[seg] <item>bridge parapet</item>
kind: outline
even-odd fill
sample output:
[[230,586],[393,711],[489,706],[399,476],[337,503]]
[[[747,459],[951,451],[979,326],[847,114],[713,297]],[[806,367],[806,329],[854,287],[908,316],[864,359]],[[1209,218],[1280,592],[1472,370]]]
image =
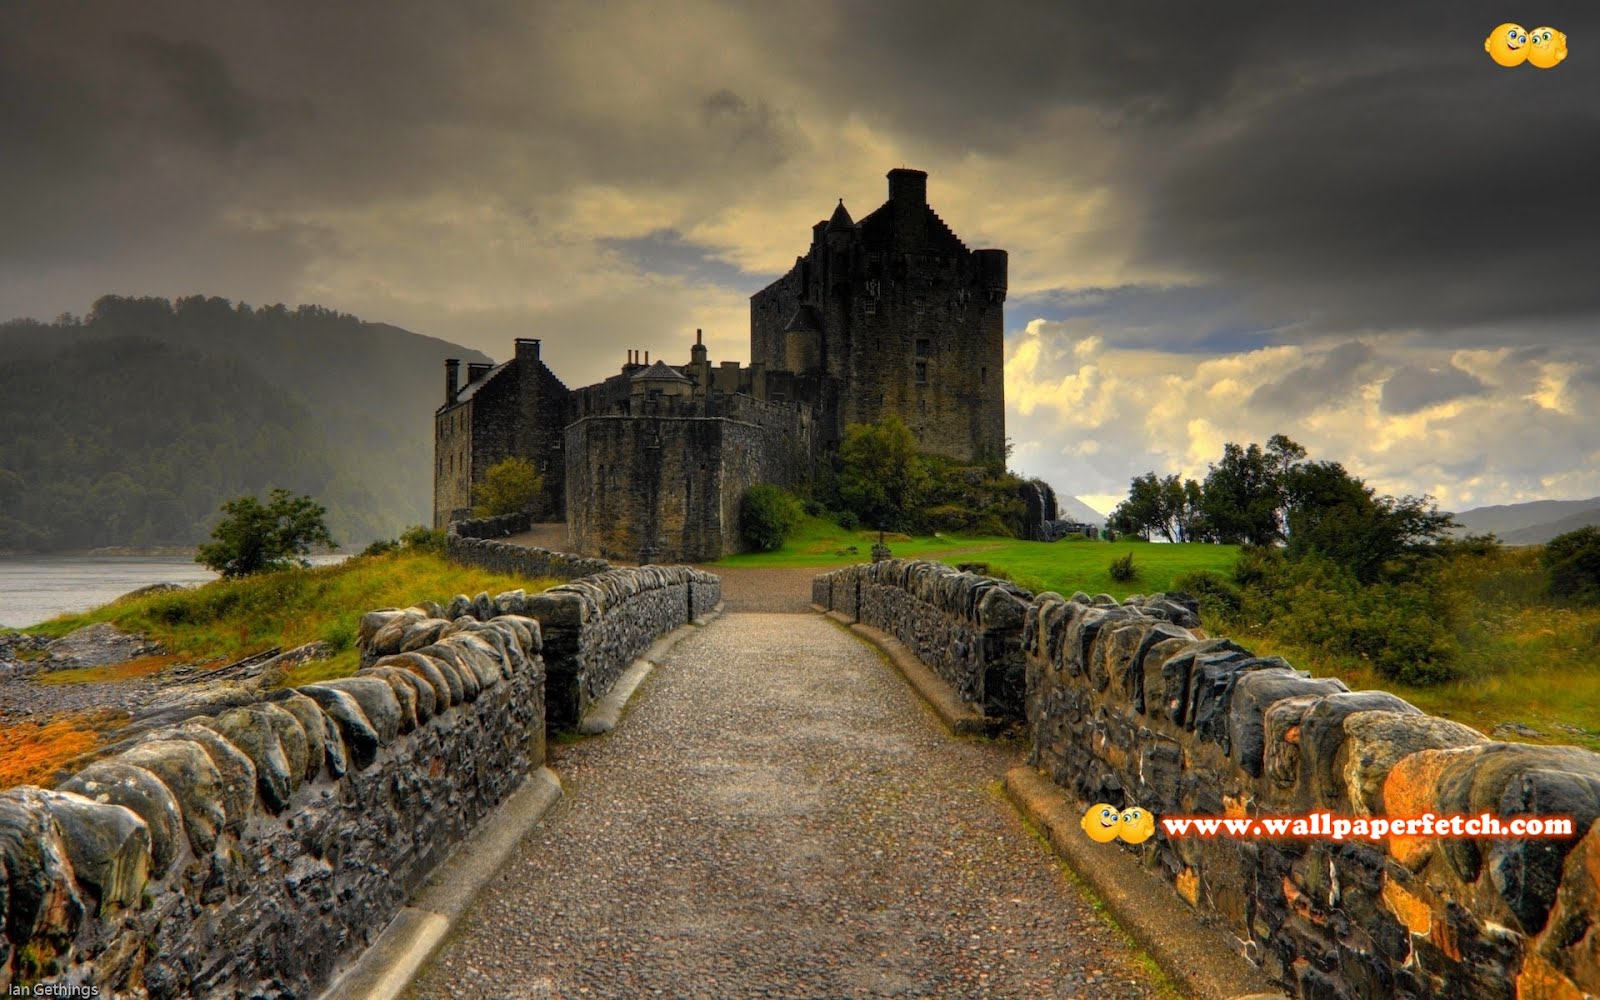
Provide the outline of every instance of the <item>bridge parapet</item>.
[[[1311,677],[1278,657],[1260,657],[1228,639],[1196,636],[1192,609],[1179,594],[1117,601],[1108,596],[1029,594],[1012,589],[1007,598],[1026,601],[1020,621],[987,632],[985,648],[1016,642],[1023,673],[1031,764],[1087,802],[1140,807],[1160,816],[1258,817],[1320,812],[1354,818],[1468,815],[1571,817],[1576,835],[1565,839],[1297,839],[1169,837],[1163,830],[1132,850],[1200,912],[1230,931],[1241,952],[1302,997],[1441,996],[1566,998],[1600,993],[1600,756],[1580,748],[1493,742],[1463,725],[1427,715],[1387,691],[1350,691],[1336,679]],[[825,573],[814,581],[814,602],[894,635],[973,702],[972,651],[974,596],[999,587],[933,564],[898,561]]]
[[195,706],[184,721],[139,735],[51,791],[24,786],[0,795],[0,989],[94,987],[104,996],[309,996],[326,982],[339,963],[381,931],[436,864],[544,761],[544,669],[539,622],[513,615],[484,622],[439,623],[426,648],[380,659],[353,677],[301,686],[237,707]]

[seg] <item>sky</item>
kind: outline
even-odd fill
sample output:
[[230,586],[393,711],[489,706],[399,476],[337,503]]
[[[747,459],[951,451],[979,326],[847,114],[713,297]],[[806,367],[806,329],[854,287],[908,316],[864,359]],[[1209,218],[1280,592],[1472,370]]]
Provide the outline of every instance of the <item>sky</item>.
[[[1005,385],[1013,467],[1107,510],[1144,471],[1201,477],[1227,441],[1262,442],[1279,431],[1393,495],[1430,493],[1446,508],[1600,495],[1600,12],[1594,3],[1165,3],[810,0],[807,4],[388,0],[233,2],[10,0],[0,8],[0,318],[83,313],[100,294],[213,294],[257,304],[313,302],[506,357],[516,336],[542,337],[544,359],[572,386],[612,373],[632,347],[680,362],[701,327],[713,360],[748,360],[749,295],[787,269],[840,197],[858,219],[885,200],[887,169],[905,164],[929,171],[929,201],[969,246],[1009,250]],[[1572,55],[1554,69],[1497,66],[1483,51],[1484,37],[1503,21],[1565,30]]]

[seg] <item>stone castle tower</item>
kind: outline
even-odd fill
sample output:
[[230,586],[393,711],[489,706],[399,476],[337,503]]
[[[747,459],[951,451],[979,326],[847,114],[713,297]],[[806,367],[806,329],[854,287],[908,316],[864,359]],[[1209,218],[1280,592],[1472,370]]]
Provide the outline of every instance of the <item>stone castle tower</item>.
[[446,361],[446,402],[436,411],[435,526],[469,516],[477,487],[490,465],[510,456],[528,457],[544,474],[545,492],[535,516],[566,520],[576,551],[610,558],[670,561],[711,559],[738,549],[737,514],[744,491],[758,482],[801,488],[820,462],[830,461],[848,425],[898,416],[912,429],[922,449],[962,461],[1002,460],[1004,453],[1003,306],[1007,285],[1007,254],[1002,249],[969,250],[927,204],[925,172],[903,168],[889,171],[889,201],[856,223],[842,204],[813,227],[810,247],[788,273],[751,297],[751,364],[711,361],[698,335],[685,364],[650,363],[648,352],[630,351],[619,373],[593,385],[569,390],[543,361],[538,340],[517,339],[515,357],[497,366],[470,366],[462,386],[458,362]]
[[892,414],[906,421],[925,450],[968,462],[1004,456],[1003,304],[1007,289],[1007,253],[997,249],[969,250],[927,203],[927,173],[905,168],[889,171],[889,201],[856,223],[841,201],[829,218],[814,225],[811,246],[786,275],[752,297],[751,361],[771,369],[821,375],[838,383],[837,409],[830,424],[835,440],[848,424],[875,421]]

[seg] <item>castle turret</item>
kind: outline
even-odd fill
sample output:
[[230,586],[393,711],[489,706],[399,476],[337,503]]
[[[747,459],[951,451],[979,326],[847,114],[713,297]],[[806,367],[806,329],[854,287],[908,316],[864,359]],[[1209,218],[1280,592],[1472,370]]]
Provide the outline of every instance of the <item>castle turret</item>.
[[817,310],[809,304],[801,303],[784,328],[785,344],[785,367],[796,375],[815,371],[821,367],[821,352],[822,338],[821,321]]
[[445,406],[453,406],[457,401],[459,390],[459,379],[460,359],[445,359]]

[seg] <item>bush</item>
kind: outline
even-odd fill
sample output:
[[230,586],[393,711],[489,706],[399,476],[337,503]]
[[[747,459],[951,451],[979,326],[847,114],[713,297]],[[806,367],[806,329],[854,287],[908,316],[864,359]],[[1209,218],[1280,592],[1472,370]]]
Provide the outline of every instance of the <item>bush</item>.
[[757,551],[772,551],[781,547],[785,539],[800,525],[803,514],[799,500],[779,487],[763,484],[751,487],[745,494],[741,506],[739,520],[741,538],[750,549]]
[[1133,560],[1133,553],[1129,552],[1123,556],[1115,559],[1110,563],[1108,571],[1112,580],[1118,582],[1129,582],[1137,579],[1139,574]]
[[371,557],[384,555],[397,551],[400,543],[392,539],[379,539],[373,541],[359,553],[359,557]]
[[814,517],[823,517],[826,513],[826,507],[822,502],[814,498],[806,498],[802,504],[802,509],[807,516]]
[[837,518],[837,523],[843,530],[850,531],[857,530],[860,526],[860,518],[852,511],[847,510],[840,513]]
[[1600,603],[1600,528],[1588,526],[1556,537],[1546,544],[1540,560],[1545,570],[1548,592],[1554,598],[1583,603]]
[[1239,588],[1221,574],[1210,570],[1198,570],[1173,579],[1170,590],[1191,594],[1199,601],[1202,612],[1225,619],[1233,619],[1239,615],[1243,606],[1243,596]]
[[446,549],[446,532],[442,529],[432,529],[422,525],[414,525],[402,532],[399,541],[406,549],[443,554]]

